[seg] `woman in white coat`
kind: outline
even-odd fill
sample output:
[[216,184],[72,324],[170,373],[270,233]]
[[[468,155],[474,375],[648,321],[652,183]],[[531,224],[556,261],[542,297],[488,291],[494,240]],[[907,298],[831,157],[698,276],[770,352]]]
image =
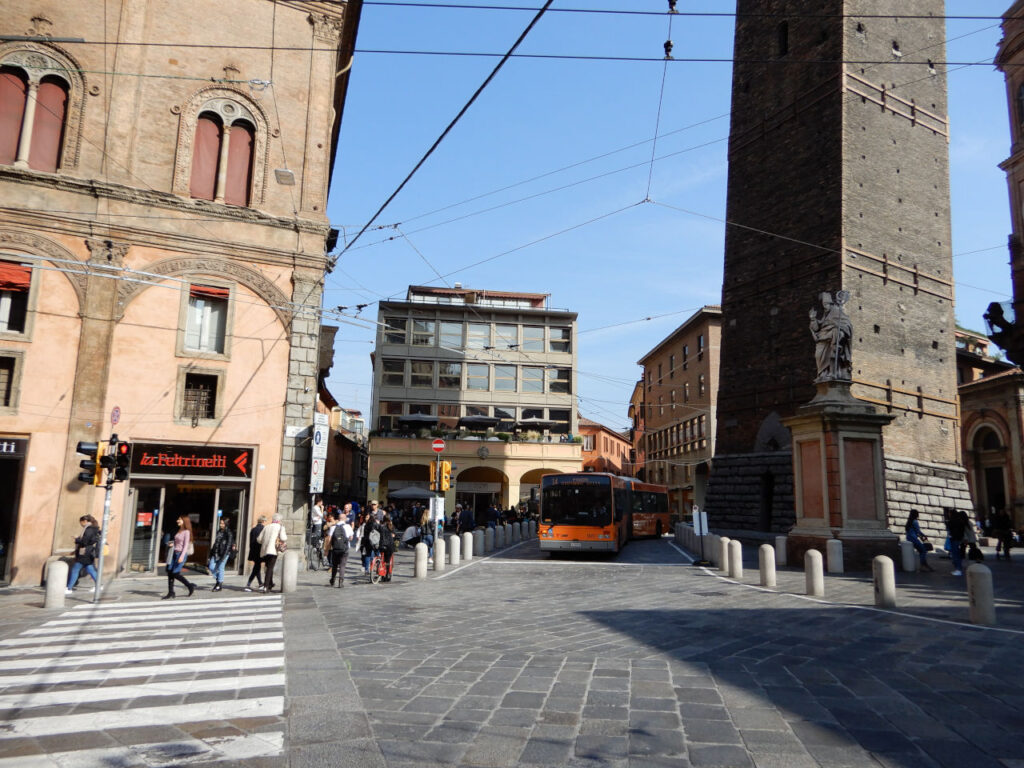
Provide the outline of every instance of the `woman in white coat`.
[[272,592],[274,585],[274,569],[278,555],[286,548],[287,535],[281,522],[281,514],[274,514],[271,523],[263,528],[257,540],[260,546],[261,558],[264,564],[264,584],[260,588],[260,592]]

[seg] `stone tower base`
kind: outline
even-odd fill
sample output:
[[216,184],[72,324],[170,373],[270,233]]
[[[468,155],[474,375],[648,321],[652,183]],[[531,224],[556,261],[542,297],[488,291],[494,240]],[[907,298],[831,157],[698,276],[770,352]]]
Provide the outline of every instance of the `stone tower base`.
[[940,547],[947,534],[943,522],[943,507],[950,507],[964,510],[973,516],[973,505],[970,495],[965,468],[956,465],[929,463],[902,457],[887,456],[884,460],[885,478],[885,488],[890,528],[902,537],[905,523],[911,509],[919,509],[921,529]]
[[784,534],[788,532],[795,522],[792,455],[788,450],[771,452],[727,455],[718,455],[714,457],[707,485],[705,504],[710,527],[720,529],[762,531]]

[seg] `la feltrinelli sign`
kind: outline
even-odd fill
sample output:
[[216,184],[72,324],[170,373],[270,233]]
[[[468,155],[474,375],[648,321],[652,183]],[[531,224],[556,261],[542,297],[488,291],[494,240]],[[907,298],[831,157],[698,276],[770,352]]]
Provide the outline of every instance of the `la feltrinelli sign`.
[[177,445],[133,443],[131,474],[218,477],[250,479],[253,466],[253,449],[227,446]]

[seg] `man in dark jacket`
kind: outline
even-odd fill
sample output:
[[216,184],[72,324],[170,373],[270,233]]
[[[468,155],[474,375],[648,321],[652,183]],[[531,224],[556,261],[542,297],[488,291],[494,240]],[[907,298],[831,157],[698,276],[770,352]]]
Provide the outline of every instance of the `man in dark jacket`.
[[210,551],[208,566],[210,574],[215,578],[215,584],[212,591],[222,591],[225,567],[232,554],[235,550],[233,533],[227,524],[227,519],[222,516],[219,522],[219,528]]

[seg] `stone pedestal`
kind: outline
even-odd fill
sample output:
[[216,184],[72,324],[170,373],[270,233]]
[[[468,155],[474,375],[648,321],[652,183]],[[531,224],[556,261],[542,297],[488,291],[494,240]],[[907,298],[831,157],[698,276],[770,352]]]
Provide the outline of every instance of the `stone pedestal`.
[[825,551],[828,540],[837,539],[843,541],[844,565],[849,570],[870,569],[873,557],[880,554],[893,555],[899,537],[889,530],[886,512],[882,430],[895,417],[877,412],[874,407],[853,397],[848,381],[819,382],[817,395],[784,423],[792,432],[796,521],[787,538],[787,557],[792,562],[801,562],[805,552],[811,549]]

